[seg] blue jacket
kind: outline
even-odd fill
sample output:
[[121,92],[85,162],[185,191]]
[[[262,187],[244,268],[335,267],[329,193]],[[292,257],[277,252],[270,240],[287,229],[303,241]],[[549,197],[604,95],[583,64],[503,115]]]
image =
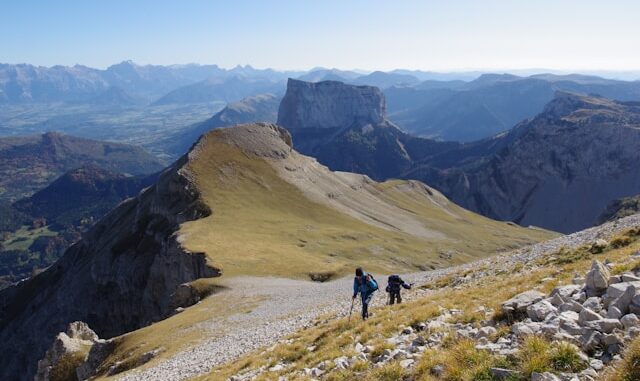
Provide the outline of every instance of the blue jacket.
[[366,281],[368,274],[364,271],[362,277],[363,282],[361,283],[358,278],[359,277],[354,277],[353,288],[354,295],[355,297],[359,292],[363,298],[375,291],[378,287],[376,281],[372,278],[370,276],[368,281]]

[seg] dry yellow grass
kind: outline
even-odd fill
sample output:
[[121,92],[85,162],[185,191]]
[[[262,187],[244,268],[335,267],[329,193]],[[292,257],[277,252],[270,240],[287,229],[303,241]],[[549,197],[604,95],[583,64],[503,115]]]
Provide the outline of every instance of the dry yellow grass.
[[[298,278],[307,278],[310,272],[344,276],[356,264],[364,264],[373,272],[404,272],[462,263],[500,251],[549,238],[555,234],[537,229],[526,229],[509,224],[490,220],[465,210],[448,201],[440,206],[428,201],[405,182],[396,180],[375,185],[380,200],[410,213],[428,229],[443,233],[445,238],[429,239],[399,231],[388,230],[362,221],[328,206],[310,200],[300,189],[281,178],[274,167],[266,160],[247,154],[217,138],[226,130],[215,130],[206,140],[196,156],[188,165],[205,202],[214,211],[210,217],[184,224],[180,231],[186,248],[207,253],[211,263],[222,269],[225,275],[267,275]],[[450,251],[457,253],[450,259],[439,255]]]
[[[153,361],[136,368],[143,369],[161,359],[169,357],[179,351],[197,344],[205,337],[215,337],[216,332],[205,333],[206,327],[203,323],[210,323],[214,320],[221,320],[234,313],[245,311],[249,313],[260,300],[255,298],[233,299],[222,293],[218,295],[212,296],[172,317],[115,338],[115,349],[101,365],[97,373],[101,375],[97,379],[108,379],[104,374],[110,367],[118,362],[127,362],[129,366],[125,365],[124,368],[132,368],[137,366],[137,361],[144,353],[156,350],[160,350],[159,354]],[[204,284],[200,284],[202,288],[207,288]],[[205,282],[212,282],[210,279]]]
[[[640,250],[640,242],[637,235],[632,240],[626,240],[628,246],[607,248],[604,252],[584,257],[566,253],[576,260],[539,268],[532,268],[526,264],[509,273],[481,278],[459,289],[444,286],[426,297],[407,303],[375,309],[373,317],[364,322],[342,319],[334,319],[311,328],[300,331],[291,336],[292,343],[277,345],[274,350],[257,352],[215,369],[209,374],[195,379],[201,381],[213,381],[224,380],[232,375],[264,365],[275,364],[309,346],[317,347],[314,352],[302,351],[292,368],[282,372],[269,372],[263,375],[263,379],[275,379],[306,367],[313,367],[322,361],[334,359],[352,351],[356,342],[369,343],[380,352],[386,347],[385,339],[397,333],[404,326],[412,325],[439,315],[439,308],[458,309],[471,316],[479,305],[499,310],[500,303],[520,292],[535,288],[548,293],[555,285],[568,283],[575,272],[584,273],[588,270],[593,259],[610,260],[619,263],[631,262],[630,255]],[[558,371],[577,370],[584,368],[571,345],[562,343],[554,346],[541,339],[534,337],[527,341],[525,348],[513,362],[482,353],[471,347],[468,342],[453,339],[448,341],[445,348],[425,355],[415,368],[411,376],[418,380],[432,381],[437,379],[429,372],[435,364],[444,365],[448,379],[466,380],[484,379],[490,366],[508,367],[527,373],[544,369]],[[640,339],[628,351],[631,360],[620,365],[619,370],[608,379],[614,381],[628,381],[638,370],[637,353],[640,353]],[[376,379],[378,373],[372,368],[364,370],[359,367],[357,376],[353,371],[331,371],[327,379],[345,380],[350,379]],[[503,333],[508,329],[503,325],[499,325],[498,330]],[[550,276],[556,279],[552,282],[541,282]],[[620,234],[623,239],[628,234]]]

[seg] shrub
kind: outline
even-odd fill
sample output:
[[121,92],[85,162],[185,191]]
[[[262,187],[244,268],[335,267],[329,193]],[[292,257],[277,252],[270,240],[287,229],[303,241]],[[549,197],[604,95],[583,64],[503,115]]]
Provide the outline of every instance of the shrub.
[[626,350],[623,362],[620,368],[620,381],[631,381],[640,380],[640,338],[636,338]]
[[551,370],[550,344],[543,338],[538,336],[528,336],[524,341],[518,354],[518,359],[520,367],[525,376],[529,377],[533,372],[542,373]]
[[76,374],[76,370],[83,362],[85,357],[85,353],[80,352],[76,352],[67,354],[60,358],[60,359],[50,371],[49,379],[52,381],[73,381],[77,380]]
[[396,381],[403,380],[407,375],[406,371],[396,362],[393,362],[386,365],[376,369],[371,372],[367,375],[366,380],[375,381]]
[[578,349],[575,345],[565,342],[561,342],[553,347],[551,354],[551,365],[555,371],[576,373],[585,369],[586,365],[579,355]]

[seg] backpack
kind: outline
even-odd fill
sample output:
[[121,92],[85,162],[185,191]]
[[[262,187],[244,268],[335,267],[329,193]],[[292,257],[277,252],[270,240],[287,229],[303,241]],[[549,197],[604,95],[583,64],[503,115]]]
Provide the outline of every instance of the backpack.
[[372,286],[373,286],[371,290],[373,291],[377,291],[379,288],[378,283],[375,279],[372,274],[368,274],[370,278],[370,281],[372,281]]
[[388,284],[395,284],[399,285],[401,284],[401,280],[399,276],[394,274],[395,275],[390,275],[388,278]]

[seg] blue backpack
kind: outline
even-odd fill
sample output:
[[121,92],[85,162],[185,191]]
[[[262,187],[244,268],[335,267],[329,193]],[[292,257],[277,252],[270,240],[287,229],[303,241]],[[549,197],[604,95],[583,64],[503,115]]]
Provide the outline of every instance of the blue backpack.
[[372,291],[377,291],[379,288],[378,283],[375,279],[372,274],[368,274],[370,278],[370,282],[369,286],[371,287]]

